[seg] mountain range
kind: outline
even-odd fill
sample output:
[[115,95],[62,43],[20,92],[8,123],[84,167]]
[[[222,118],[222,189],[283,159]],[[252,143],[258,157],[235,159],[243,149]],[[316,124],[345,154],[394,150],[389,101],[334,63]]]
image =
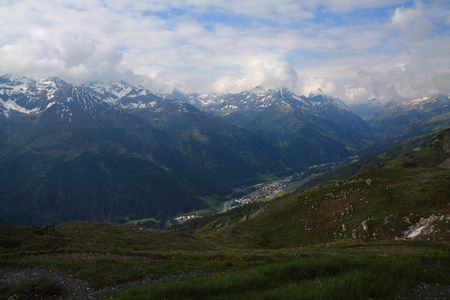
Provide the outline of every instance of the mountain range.
[[[295,170],[303,168],[309,165],[339,160],[357,153],[357,151],[369,143],[371,136],[371,132],[365,122],[358,116],[352,113],[341,100],[324,95],[310,96],[299,96],[286,89],[267,89],[259,87],[236,94],[214,95],[192,95],[180,98],[200,108],[224,119],[235,125],[246,129],[261,137],[279,150],[282,163]],[[171,94],[174,98],[178,95]]]
[[411,100],[401,104],[381,107],[381,114],[358,116],[340,100],[325,95],[299,96],[286,89],[266,89],[261,87],[235,94],[185,94],[175,91],[169,95],[155,94],[144,88],[123,82],[109,83],[95,82],[73,85],[57,78],[38,79],[19,78],[3,75],[0,79],[0,194],[0,218],[14,223],[31,224],[97,219],[114,221],[141,218],[162,218],[207,207],[246,186],[269,179],[290,174],[312,165],[338,161],[366,152],[372,147],[383,147],[437,129],[449,123],[449,97],[440,96]]
[[73,86],[56,78],[37,81],[28,79],[14,80],[3,78],[0,84],[0,175],[2,186],[0,192],[1,214],[0,218],[21,223],[58,222],[73,219],[115,219],[122,217],[163,216],[206,206],[199,197],[208,194],[225,194],[231,192],[233,187],[257,182],[259,174],[277,171],[278,161],[276,150],[252,133],[209,115],[185,103],[155,95],[146,90],[121,83],[107,85]]
[[432,96],[425,96],[417,98],[404,100],[399,102],[389,103],[374,110],[365,119],[371,127],[375,135],[381,140],[393,139],[397,142],[401,141],[405,139],[429,132],[436,129],[447,125],[450,118],[450,103],[449,96],[443,95],[436,95]]

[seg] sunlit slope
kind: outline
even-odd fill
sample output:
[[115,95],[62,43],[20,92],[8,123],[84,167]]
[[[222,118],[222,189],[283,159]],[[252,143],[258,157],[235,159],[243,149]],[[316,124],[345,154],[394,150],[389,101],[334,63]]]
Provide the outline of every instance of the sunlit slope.
[[421,239],[442,240],[448,237],[450,216],[450,130],[446,129],[433,137],[424,139],[423,146],[377,166],[360,171],[357,175],[343,180],[331,180],[304,191],[285,196],[256,211],[242,216],[238,221],[232,222],[223,218],[212,221],[198,230],[199,234],[205,235],[224,242],[239,245],[272,247],[270,248],[288,247],[341,239],[358,239],[369,240],[392,239]]

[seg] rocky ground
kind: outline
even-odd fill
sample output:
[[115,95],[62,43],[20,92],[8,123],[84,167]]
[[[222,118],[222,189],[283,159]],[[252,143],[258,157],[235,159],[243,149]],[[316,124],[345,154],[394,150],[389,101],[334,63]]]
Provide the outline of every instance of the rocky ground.
[[[44,278],[59,285],[64,291],[63,295],[56,295],[50,299],[71,299],[75,300],[96,299],[102,299],[106,295],[128,288],[140,285],[178,279],[184,277],[201,275],[196,273],[187,273],[169,274],[156,276],[151,274],[149,274],[143,278],[138,280],[105,287],[98,289],[94,289],[85,281],[76,278],[72,275],[63,271],[54,269],[34,268],[22,268],[2,267],[0,270],[0,284],[17,284],[26,281]],[[11,295],[7,300],[19,299],[23,299],[18,295]]]
[[[20,283],[29,280],[44,278],[56,283],[64,289],[64,296],[58,296],[54,298],[59,299],[93,299],[91,296],[92,292],[91,289],[87,283],[59,270],[36,268],[0,268],[0,284],[9,283]],[[19,299],[18,295],[13,295],[8,299]]]
[[432,284],[421,283],[417,287],[401,296],[397,297],[397,300],[411,300],[415,299],[420,300],[445,300],[450,299],[450,285],[442,284]]

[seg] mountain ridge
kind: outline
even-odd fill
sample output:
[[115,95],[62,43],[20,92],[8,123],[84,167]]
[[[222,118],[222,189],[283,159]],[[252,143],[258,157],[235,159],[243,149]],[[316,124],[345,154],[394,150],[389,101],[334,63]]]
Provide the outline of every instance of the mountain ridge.
[[283,163],[294,169],[299,169],[311,164],[325,163],[342,159],[356,154],[357,150],[367,146],[370,141],[371,135],[369,128],[361,118],[351,112],[342,100],[323,95],[299,96],[287,89],[269,89],[260,87],[251,90],[233,94],[215,95],[190,95],[180,96],[178,92],[173,96],[192,104],[206,111],[223,118],[233,124],[251,131],[276,147],[281,153]]
[[[271,90],[260,87],[237,94],[215,95],[213,100],[204,95],[203,101],[220,103],[216,112],[205,111],[166,95],[155,94],[142,87],[130,85],[122,81],[111,83],[93,82],[80,85],[72,85],[55,77],[36,80],[25,77],[14,79],[10,76],[0,76],[0,178],[4,187],[0,190],[1,217],[9,221],[33,224],[52,221],[59,222],[76,219],[99,219],[112,221],[151,217],[163,222],[164,218],[195,209],[204,209],[243,187],[276,177],[289,175],[311,165],[339,161],[353,156],[372,143],[371,129],[361,118],[350,112],[340,100],[321,95],[307,97],[298,96],[286,89]],[[431,118],[438,113],[440,102],[436,104],[426,117]],[[27,203],[31,203],[33,209],[26,210]]]
[[9,106],[6,114],[0,112],[0,176],[3,186],[0,192],[1,218],[11,221],[32,224],[47,222],[60,222],[77,219],[86,220],[92,219],[113,220],[132,218],[155,217],[161,219],[184,211],[209,207],[200,197],[213,194],[219,197],[232,192],[234,188],[259,181],[262,174],[284,171],[278,163],[277,151],[253,134],[210,115],[180,101],[164,98],[135,88],[135,94],[130,86],[122,86],[128,91],[120,98],[105,90],[101,93],[88,87],[73,86],[53,78],[44,82],[10,82],[3,78],[0,84],[0,104],[12,100],[27,111]]

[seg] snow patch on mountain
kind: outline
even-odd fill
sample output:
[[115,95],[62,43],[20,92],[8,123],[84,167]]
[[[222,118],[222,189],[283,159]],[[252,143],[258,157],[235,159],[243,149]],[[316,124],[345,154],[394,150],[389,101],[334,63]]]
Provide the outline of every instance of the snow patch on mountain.
[[[97,111],[103,108],[118,109],[143,109],[161,111],[163,106],[164,101],[173,101],[156,95],[141,86],[134,86],[122,81],[110,83],[96,82],[91,82],[81,85],[71,85],[55,77],[40,79],[36,80],[24,77],[18,78],[14,78],[9,75],[2,75],[0,79],[0,113],[6,117],[10,117],[12,111],[28,115],[39,115],[49,110],[57,104],[55,111],[58,120],[66,120],[70,122],[76,114],[81,111],[86,115],[94,118]],[[180,111],[186,110],[186,107],[179,107]]]
[[450,97],[445,95],[436,95],[432,96],[425,96],[417,98],[411,99],[406,100],[400,103],[400,106],[402,106],[407,109],[420,109],[433,106],[433,105],[438,104],[443,104],[449,106],[450,104]]
[[39,112],[39,110],[37,108],[29,110],[23,107],[18,105],[18,104],[11,100],[7,100],[7,101],[0,100],[0,104],[3,108],[4,109],[3,112],[5,116],[9,116],[10,115],[10,111],[15,111],[24,114],[34,114]]
[[156,105],[156,101],[147,102],[137,101],[139,102],[130,103],[126,105],[121,105],[122,108],[131,109],[143,109],[154,108]]
[[177,91],[172,93],[176,98],[193,105],[201,109],[223,115],[228,115],[237,112],[253,112],[262,111],[272,108],[278,108],[282,111],[287,112],[297,110],[317,114],[319,110],[333,109],[340,110],[348,110],[346,104],[341,100],[324,95],[316,95],[308,97],[297,95],[291,91],[285,88],[279,89],[270,89],[258,86],[253,89],[234,94],[225,94],[221,95],[213,94],[193,94],[185,95]]

